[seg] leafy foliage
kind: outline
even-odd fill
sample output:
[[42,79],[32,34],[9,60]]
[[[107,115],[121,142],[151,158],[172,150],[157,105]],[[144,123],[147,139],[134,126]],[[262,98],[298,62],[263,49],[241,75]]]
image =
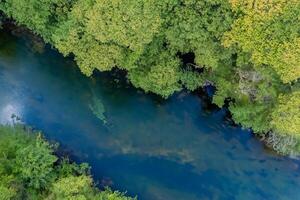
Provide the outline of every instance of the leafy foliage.
[[86,176],[77,176],[79,177],[72,176],[68,176],[70,177],[65,177],[60,179],[56,182],[53,185],[51,189],[51,193],[50,197],[47,198],[52,199],[64,199],[68,200],[75,199],[88,199],[93,196],[94,191],[93,191],[91,178]]
[[280,95],[279,98],[279,102],[272,114],[272,119],[271,123],[276,131],[280,133],[284,133],[292,135],[299,137],[300,135],[300,93],[299,91],[286,95]]
[[281,79],[285,84],[298,79],[300,75],[299,44],[300,39],[299,30],[300,3],[296,0],[262,1],[255,1],[251,0],[243,1],[238,1],[232,0],[232,4],[233,8],[236,12],[241,13],[237,20],[234,22],[232,30],[224,35],[224,46],[230,46],[235,45],[243,51],[251,54],[251,60],[255,66],[255,67],[260,68],[264,65],[271,67],[279,74]]
[[36,134],[21,126],[11,127],[0,126],[0,200],[29,200],[34,199],[57,200],[73,200],[78,199],[82,200],[86,199],[93,200],[99,199],[112,200],[130,200],[133,198],[126,197],[121,193],[112,191],[108,189],[104,191],[100,191],[95,187],[92,179],[88,174],[88,168],[86,164],[77,165],[66,160],[60,160],[53,154],[55,146],[51,145],[43,139],[40,134]]
[[53,151],[51,147],[48,143],[38,136],[34,144],[31,144],[21,149],[18,149],[16,152],[15,164],[16,164],[15,168],[16,168],[14,173],[20,174],[22,181],[27,183],[28,187],[36,189],[43,188],[47,186],[49,182],[51,182],[54,177],[54,173],[53,164],[57,161],[57,157],[53,155]]
[[160,37],[147,47],[145,52],[137,62],[137,66],[133,69],[129,71],[128,77],[131,81],[134,86],[144,89],[147,93],[149,91],[160,95],[164,97],[168,97],[170,95],[175,91],[182,89],[179,83],[180,77],[180,69],[179,67],[180,63],[179,59],[175,57],[165,48],[161,47],[163,41]]

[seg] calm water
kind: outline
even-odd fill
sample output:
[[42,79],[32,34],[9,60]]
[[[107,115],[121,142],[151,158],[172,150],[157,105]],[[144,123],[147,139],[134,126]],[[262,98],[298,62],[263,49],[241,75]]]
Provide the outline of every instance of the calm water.
[[35,51],[31,41],[14,37],[2,32],[0,38],[0,123],[10,123],[12,113],[16,114],[25,123],[43,131],[48,139],[58,141],[64,150],[68,152],[77,162],[87,162],[93,167],[92,174],[100,186],[108,185],[115,189],[127,191],[129,195],[138,195],[141,200],[159,200],[238,199],[246,200],[271,199],[300,199],[300,176],[299,162],[285,157],[281,157],[264,149],[263,145],[247,131],[229,125],[224,120],[224,110],[208,112],[202,99],[194,95],[183,93],[175,95],[168,100],[164,101],[131,88],[126,84],[119,82],[106,74],[100,74],[95,78],[87,78],[82,75],[72,61],[64,58],[55,51],[47,48],[42,53]]

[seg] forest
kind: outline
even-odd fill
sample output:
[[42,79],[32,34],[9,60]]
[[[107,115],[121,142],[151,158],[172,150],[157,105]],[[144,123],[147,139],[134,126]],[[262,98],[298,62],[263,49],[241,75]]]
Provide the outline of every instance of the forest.
[[154,93],[164,98],[182,90],[194,91],[207,85],[215,86],[215,91],[212,102],[220,107],[226,106],[230,112],[234,121],[245,128],[250,128],[276,150],[285,154],[300,152],[300,1],[294,0],[165,0],[158,1],[152,0],[41,0],[1,0],[0,8],[5,18],[15,21],[18,25],[26,27],[41,37],[64,55],[74,58],[83,74],[91,76],[95,70],[104,71],[118,69],[126,72],[126,76],[133,86],[140,88],[146,92]]

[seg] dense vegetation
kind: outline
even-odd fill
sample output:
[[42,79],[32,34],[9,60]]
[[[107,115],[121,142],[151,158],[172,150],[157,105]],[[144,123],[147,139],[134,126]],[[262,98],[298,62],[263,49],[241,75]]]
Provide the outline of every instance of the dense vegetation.
[[126,197],[121,193],[112,191],[108,189],[104,191],[100,191],[95,187],[91,177],[88,175],[89,167],[85,164],[78,165],[70,162],[66,159],[60,159],[54,154],[55,146],[50,144],[42,138],[39,133],[32,133],[30,130],[20,126],[10,127],[0,126],[0,200],[11,200],[9,199],[19,200],[68,200],[134,200],[132,198]]
[[[1,0],[0,9],[9,17],[43,37],[45,41],[51,44],[66,56],[70,54],[74,57],[83,73],[90,76],[95,69],[102,71],[110,70],[115,67],[127,71],[127,77],[135,87],[141,88],[147,92],[153,92],[166,98],[175,92],[186,88],[192,91],[208,83],[216,86],[216,92],[212,101],[220,107],[224,105],[225,100],[229,100],[229,109],[235,122],[239,123],[246,128],[251,128],[257,133],[264,133],[266,137],[289,138],[293,141],[300,141],[300,89],[299,85],[300,69],[300,1],[296,0],[165,0],[158,1],[152,0],[44,0]],[[187,55],[193,57],[189,63],[185,63],[183,59]],[[298,142],[292,146],[298,148]]]

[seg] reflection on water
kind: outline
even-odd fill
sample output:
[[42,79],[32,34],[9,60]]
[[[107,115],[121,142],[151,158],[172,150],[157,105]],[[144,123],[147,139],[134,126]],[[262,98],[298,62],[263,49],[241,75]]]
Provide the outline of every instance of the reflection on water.
[[[12,114],[16,114],[27,124],[44,131],[47,137],[60,142],[63,148],[70,153],[75,160],[89,162],[93,168],[93,174],[100,186],[108,185],[123,191],[127,190],[130,195],[137,194],[141,199],[153,200],[244,199],[300,199],[300,193],[299,162],[285,157],[281,157],[265,150],[261,143],[248,132],[237,127],[229,126],[224,120],[225,114],[223,110],[206,111],[203,107],[204,102],[198,97],[185,93],[176,94],[168,100],[164,101],[131,88],[126,83],[116,81],[106,73],[99,74],[97,77],[87,78],[81,75],[72,61],[63,58],[54,51],[49,49],[41,54],[32,50],[25,40],[12,37],[5,33],[0,33],[0,123],[7,123]],[[9,48],[14,49],[14,53],[4,54]]]
[[14,123],[15,118],[20,119],[16,116],[22,116],[21,108],[19,106],[8,103],[7,105],[3,106],[3,107],[0,113],[0,123],[3,124],[10,124]]

